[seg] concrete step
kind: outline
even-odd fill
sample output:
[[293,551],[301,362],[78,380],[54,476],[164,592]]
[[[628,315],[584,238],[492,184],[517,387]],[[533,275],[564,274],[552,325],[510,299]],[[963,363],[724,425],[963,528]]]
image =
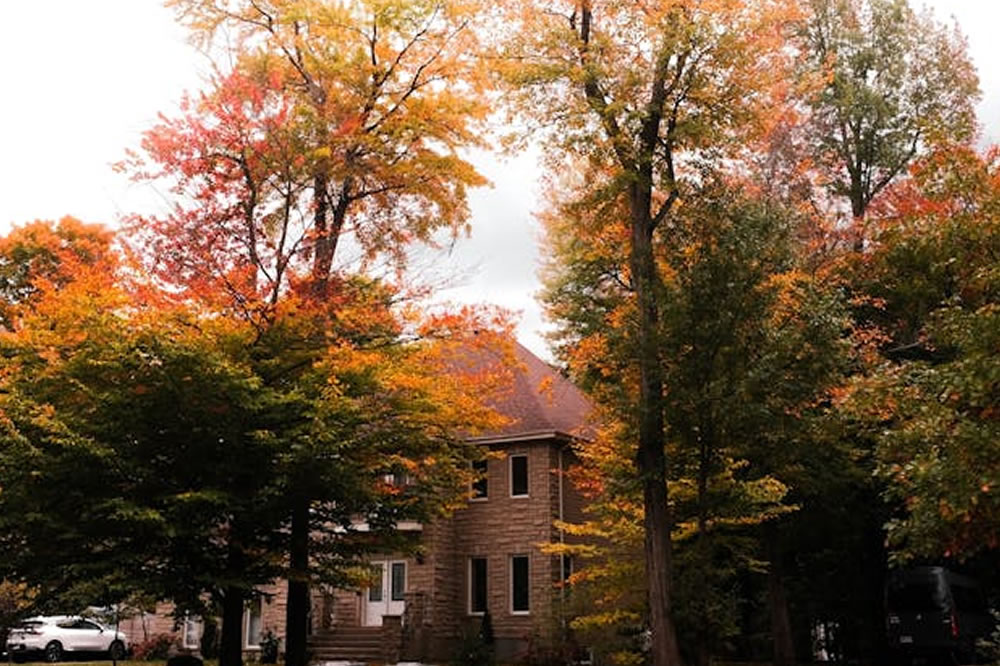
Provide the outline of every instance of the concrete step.
[[358,634],[347,632],[342,633],[312,637],[308,639],[308,643],[326,644],[331,642],[335,642],[346,639],[359,640],[365,640],[373,642],[381,642],[383,639],[383,634]]
[[343,648],[326,648],[311,653],[313,662],[340,661],[381,662],[383,655],[380,648],[372,649],[358,649],[345,647]]
[[328,641],[321,643],[309,643],[309,649],[314,651],[319,650],[324,650],[327,648],[352,647],[361,648],[374,648],[381,649],[382,645],[382,641],[371,641],[366,639],[356,638],[342,638],[338,640]]
[[344,662],[381,663],[383,655],[384,639],[382,627],[334,627],[333,629],[309,636],[308,645],[314,663],[325,662]]

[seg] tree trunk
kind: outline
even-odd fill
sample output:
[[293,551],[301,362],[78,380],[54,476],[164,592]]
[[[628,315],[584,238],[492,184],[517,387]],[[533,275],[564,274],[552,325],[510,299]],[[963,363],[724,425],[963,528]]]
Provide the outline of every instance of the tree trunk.
[[308,619],[310,606],[308,576],[309,542],[309,505],[307,500],[298,499],[293,507],[290,541],[288,591],[286,611],[285,660],[286,666],[307,666],[307,649]]
[[711,654],[710,633],[704,629],[712,619],[708,617],[710,605],[709,597],[712,593],[708,574],[711,567],[711,543],[707,527],[708,517],[708,481],[710,474],[710,453],[711,445],[714,441],[714,431],[709,418],[709,424],[700,426],[696,438],[698,445],[697,498],[697,522],[698,526],[697,545],[697,570],[702,572],[704,583],[700,585],[697,612],[698,622],[702,629],[697,632],[697,643],[695,647],[696,661],[697,666],[709,666]]
[[314,220],[315,249],[312,270],[313,294],[320,301],[326,297],[331,272],[341,232],[349,209],[353,201],[354,177],[347,175],[340,185],[340,192],[332,211],[329,206],[328,197],[329,175],[324,169],[315,173],[313,186],[316,205]]
[[314,215],[313,222],[314,245],[312,274],[312,286],[314,294],[318,299],[324,297],[332,261],[333,252],[330,243],[330,232],[328,226],[328,176],[326,170],[321,166],[313,176]]
[[652,246],[651,193],[649,187],[635,183],[630,194],[630,227],[631,241],[630,264],[639,314],[637,355],[640,375],[639,418],[639,440],[636,463],[642,480],[644,508],[644,547],[652,639],[653,666],[679,666],[681,662],[672,618],[670,597],[672,568],[670,531],[672,522],[667,493],[663,409],[663,385],[657,337],[658,315],[655,265]]
[[795,666],[795,652],[786,591],[784,582],[783,553],[777,538],[772,529],[768,545],[770,564],[768,572],[768,591],[771,619],[771,629],[774,655],[773,660],[774,666]]
[[242,640],[243,616],[246,599],[242,589],[235,587],[228,587],[223,591],[222,608],[222,619],[220,643],[219,666],[242,666]]
[[865,222],[867,205],[861,185],[852,185],[850,197],[852,212],[852,250],[859,253],[864,250],[865,235]]

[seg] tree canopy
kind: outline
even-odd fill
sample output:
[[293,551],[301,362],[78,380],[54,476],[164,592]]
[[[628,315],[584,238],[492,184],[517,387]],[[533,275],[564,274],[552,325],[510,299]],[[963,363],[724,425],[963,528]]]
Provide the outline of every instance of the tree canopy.
[[911,162],[936,144],[969,141],[977,134],[975,105],[980,95],[978,77],[966,51],[966,43],[957,27],[940,24],[929,10],[918,13],[904,0],[809,0],[810,16],[803,31],[804,66],[812,73],[820,73],[826,80],[808,96],[814,155],[831,192],[848,200],[854,218],[863,218],[874,198],[895,180],[904,175]]

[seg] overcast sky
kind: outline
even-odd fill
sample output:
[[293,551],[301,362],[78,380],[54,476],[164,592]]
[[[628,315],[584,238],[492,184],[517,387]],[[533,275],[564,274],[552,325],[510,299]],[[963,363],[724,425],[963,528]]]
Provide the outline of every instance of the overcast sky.
[[[34,0],[4,3],[4,16],[0,24],[0,62],[4,62],[0,99],[0,231],[36,219],[54,219],[69,214],[89,222],[113,224],[125,212],[162,210],[163,199],[148,186],[133,186],[111,170],[109,164],[121,159],[125,148],[136,146],[141,132],[154,122],[159,111],[170,114],[184,89],[198,89],[208,68],[205,59],[186,44],[185,34],[158,0]],[[544,323],[533,297],[538,288],[538,229],[531,212],[537,205],[537,155],[529,153],[505,160],[476,158],[495,187],[475,192],[472,202],[473,224],[472,239],[461,241],[450,254],[448,265],[466,276],[464,284],[447,292],[456,300],[495,303],[521,312],[518,338],[536,352],[548,356],[540,334]],[[1000,23],[1000,0],[934,0],[928,3],[941,19],[953,15],[969,39],[970,53],[979,69],[984,98],[979,110],[986,144],[1000,140],[1000,45],[995,33]]]

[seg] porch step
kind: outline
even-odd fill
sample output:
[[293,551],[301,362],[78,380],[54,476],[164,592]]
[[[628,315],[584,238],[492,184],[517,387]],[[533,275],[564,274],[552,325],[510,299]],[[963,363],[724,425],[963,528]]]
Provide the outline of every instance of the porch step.
[[314,662],[338,661],[365,662],[381,662],[383,655],[383,639],[381,627],[340,627],[328,632],[313,635],[309,638],[308,645]]
[[360,651],[356,649],[346,648],[327,648],[322,650],[312,652],[312,662],[340,662],[383,663],[383,655],[381,649],[368,650]]

